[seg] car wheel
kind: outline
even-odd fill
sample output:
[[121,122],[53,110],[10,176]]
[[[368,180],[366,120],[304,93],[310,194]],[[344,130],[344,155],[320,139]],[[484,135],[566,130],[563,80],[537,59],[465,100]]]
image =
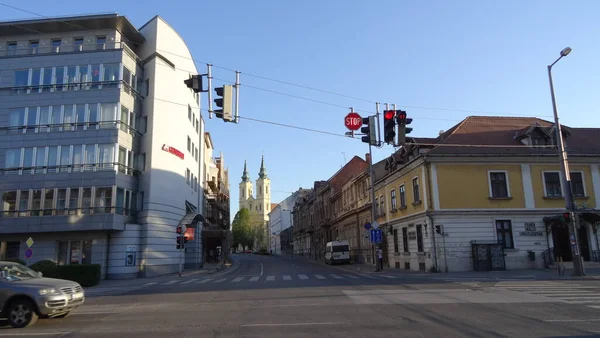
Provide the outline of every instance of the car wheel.
[[54,317],[52,318],[66,318],[71,314],[70,310],[69,312],[64,313]]
[[15,328],[23,328],[34,325],[38,318],[38,315],[35,311],[35,307],[31,301],[22,299],[24,300],[16,300],[11,303],[8,310],[8,320],[10,325]]

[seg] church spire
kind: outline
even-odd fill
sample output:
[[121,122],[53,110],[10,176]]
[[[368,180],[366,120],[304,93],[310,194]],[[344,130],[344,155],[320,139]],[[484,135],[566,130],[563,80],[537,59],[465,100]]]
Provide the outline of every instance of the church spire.
[[262,155],[261,161],[261,165],[259,174],[259,178],[263,179],[267,178],[267,174],[266,169],[264,165],[264,155]]
[[250,181],[249,174],[248,174],[246,161],[245,159],[244,165],[244,169],[242,178],[242,182],[248,182]]

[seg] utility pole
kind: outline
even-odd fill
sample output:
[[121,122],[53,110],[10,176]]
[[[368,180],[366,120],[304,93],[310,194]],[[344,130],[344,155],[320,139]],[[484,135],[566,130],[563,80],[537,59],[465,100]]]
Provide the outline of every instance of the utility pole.
[[584,276],[585,272],[579,248],[579,240],[577,231],[578,219],[577,211],[573,199],[570,174],[568,160],[563,138],[561,125],[559,121],[559,116],[556,101],[551,70],[554,65],[563,57],[568,55],[572,49],[568,47],[561,51],[559,58],[550,65],[547,66],[549,79],[551,96],[555,123],[556,131],[556,139],[558,143],[559,153],[561,165],[563,189],[566,209],[570,214],[568,225],[574,271],[573,276]]

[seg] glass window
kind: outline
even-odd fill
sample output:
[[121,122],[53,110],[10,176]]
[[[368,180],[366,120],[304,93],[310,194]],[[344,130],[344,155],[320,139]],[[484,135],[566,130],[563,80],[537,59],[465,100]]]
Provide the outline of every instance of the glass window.
[[116,200],[116,213],[122,215],[123,215],[124,200],[124,196],[125,192],[124,189],[119,187],[118,189],[117,187]]
[[396,192],[395,189],[392,189],[390,195],[391,193],[391,206],[392,210],[396,210],[397,208],[396,196]]
[[85,214],[89,214],[92,207],[92,189],[90,188],[83,188],[83,190],[81,204],[82,213]]
[[44,171],[44,167],[46,167],[46,147],[36,147],[36,151],[35,168],[36,166],[35,172],[38,173],[43,173]]
[[32,194],[31,211],[32,216],[40,216],[41,214],[41,210],[42,206],[41,203],[42,191],[38,189],[39,190],[33,190]]
[[584,197],[585,195],[585,191],[582,172],[572,172],[570,173],[572,192],[573,196],[578,197]]
[[508,197],[508,189],[506,177],[506,173],[502,172],[490,172],[491,197],[496,198],[504,198]]
[[127,160],[127,151],[125,148],[121,147],[119,147],[119,154],[118,158],[119,166],[119,171],[124,173],[126,172]]
[[544,176],[546,191],[546,196],[549,197],[562,197],[561,184],[560,180],[560,176],[558,172],[546,172],[545,171]]
[[53,39],[51,43],[52,43],[52,52],[57,53],[61,52],[60,51],[61,41],[62,43],[61,39]]
[[60,131],[61,127],[60,125],[61,123],[62,110],[62,106],[58,105],[56,106],[52,106],[51,108],[50,121],[51,127],[51,131]]
[[419,181],[418,177],[412,180],[413,190],[413,198],[414,202],[419,202],[420,200]]
[[53,70],[52,68],[45,67],[43,69],[42,86],[43,84],[42,91],[45,92],[51,92],[52,90]]
[[58,165],[58,146],[52,146],[48,147],[48,161],[47,165],[48,169],[48,172],[56,172],[56,168]]
[[417,246],[418,252],[423,252],[424,248],[423,247],[423,241],[422,224],[421,226],[420,224],[416,226],[417,240]]
[[109,128],[112,126],[114,127],[117,114],[118,106],[118,104],[114,103],[115,104],[102,103],[101,106],[101,121],[105,122],[101,124],[101,128]]
[[406,207],[406,200],[405,191],[405,187],[406,186],[402,185],[399,187],[400,203],[400,207]]
[[125,215],[131,215],[131,207],[132,209],[131,202],[131,197],[132,193],[130,190],[126,190],[125,193]]
[[98,88],[100,80],[100,64],[94,64],[92,65],[91,66],[91,74],[92,88]]
[[18,93],[24,93],[26,90],[27,85],[28,87],[29,75],[29,69],[24,69],[22,70],[16,70],[15,72],[13,85],[15,88],[15,92]]
[[30,41],[29,44],[30,50],[32,54],[36,54],[38,52],[39,46],[39,41],[37,40],[32,40],[34,41]]
[[63,122],[63,126],[64,130],[73,130],[75,129],[73,124],[75,123],[75,110],[74,105],[65,105],[64,107]]
[[88,89],[87,84],[90,80],[90,79],[88,76],[88,65],[80,65],[78,68],[78,72],[79,82],[83,83],[82,84],[81,88],[84,89]]
[[27,111],[27,119],[26,124],[28,127],[28,131],[35,131],[38,123],[37,116],[38,108],[36,107],[29,107]]
[[76,37],[78,38],[74,38],[73,42],[74,46],[74,51],[82,51],[83,49],[84,39],[81,37]]
[[17,191],[7,191],[2,193],[2,199],[3,209],[4,215],[11,216],[11,217],[16,216]]
[[75,89],[75,90],[79,88],[78,81],[79,83],[78,78],[77,67],[75,66],[68,66],[67,69],[67,84],[68,82],[70,88]]
[[88,123],[88,128],[95,129],[97,129],[99,120],[99,117],[98,104],[89,104],[88,107],[89,116],[88,117],[89,125]]
[[77,104],[76,107],[76,113],[75,117],[76,129],[78,130],[82,130],[84,129],[86,113],[86,105],[84,104]]
[[25,108],[15,108],[10,111],[9,116],[9,127],[20,127],[25,125]]
[[106,37],[104,36],[99,36],[97,37],[96,38],[96,45],[98,50],[102,50],[105,49],[106,39]]
[[103,66],[104,70],[103,79],[104,82],[103,85],[107,85],[106,81],[107,82],[117,82],[119,81],[120,69],[120,64],[118,63],[112,63],[110,64],[104,64]]
[[113,144],[99,144],[98,147],[99,158],[98,163],[101,163],[100,168],[111,169],[113,168],[114,155],[115,149],[115,145]]
[[27,168],[32,169],[34,165],[33,166],[34,154],[34,148],[32,147],[27,147],[29,148],[24,148],[23,155],[23,168]]
[[403,227],[402,229],[403,245],[403,252],[409,252],[408,234],[408,229],[407,227]]
[[54,189],[45,189],[44,204],[43,211],[43,215],[49,216],[48,215],[53,215],[54,203]]
[[48,106],[44,106],[39,108],[39,121],[38,126],[39,124],[38,131],[41,132],[48,132],[50,129],[49,124],[50,126],[50,118],[51,120],[50,113],[50,107]]
[[191,106],[188,105],[188,120],[190,120],[191,122],[192,118],[192,110]]
[[55,78],[54,82],[56,85],[55,87],[57,91],[63,91],[64,87],[63,85],[65,81],[64,79],[65,75],[65,68],[63,67],[56,67],[55,70]]
[[70,244],[70,251],[69,264],[80,264],[81,256],[81,242],[79,241],[71,241]]
[[69,243],[66,241],[60,241],[58,242],[57,263],[59,265],[65,265],[67,264],[68,246]]
[[28,190],[21,190],[20,192],[19,205],[19,216],[24,217],[30,216],[29,215],[29,203],[30,191]]
[[120,129],[127,132],[129,124],[128,122],[129,114],[129,110],[125,107],[121,105]]
[[191,145],[192,143],[190,138],[188,135],[187,140],[187,149],[190,153],[191,149]]
[[57,189],[57,194],[56,211],[56,215],[64,215],[66,214],[67,206],[67,190],[68,189],[65,188],[61,189]]
[[96,187],[95,192],[96,192],[95,197],[95,213],[110,213],[112,205],[112,187]]
[[20,167],[21,159],[21,149],[19,148],[17,149],[10,149],[6,150],[5,155],[5,169],[14,168],[18,168]]
[[[71,151],[70,146],[66,145],[67,146],[61,146],[60,153],[60,161],[61,171],[66,171],[67,168],[71,166]],[[61,169],[65,169],[66,170],[63,170]]]
[[74,215],[72,214],[77,214],[77,211],[79,207],[79,193],[80,189],[78,188],[70,188],[69,201],[68,210],[69,208],[69,214]]
[[512,238],[512,225],[510,220],[496,220],[496,227],[498,243],[503,245],[504,249],[510,249],[514,248],[514,244]]
[[83,264],[92,264],[92,245],[93,241],[89,240],[84,240],[83,243],[82,253],[81,262]]
[[73,171],[81,171],[81,167],[83,164],[83,154],[82,145],[77,145],[73,146],[73,155],[72,157]]
[[35,89],[39,89],[39,85],[41,84],[41,69],[32,69],[32,73],[31,88]]
[[93,165],[97,163],[96,150],[96,145],[92,144],[90,145],[85,145],[85,160],[86,168],[90,167],[87,165]]
[[17,46],[17,42],[8,42],[7,45],[7,54],[8,56],[12,56],[16,55],[18,44]]
[[126,93],[129,93],[130,91],[131,76],[131,72],[128,68],[124,67],[123,68],[123,80],[124,84],[123,88]]

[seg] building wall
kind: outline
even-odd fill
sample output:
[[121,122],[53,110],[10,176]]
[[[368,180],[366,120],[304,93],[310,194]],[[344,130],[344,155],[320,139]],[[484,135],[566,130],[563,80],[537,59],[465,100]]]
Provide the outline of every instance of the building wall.
[[[377,221],[381,224],[385,224],[391,221],[412,215],[418,213],[425,212],[427,205],[427,198],[425,186],[426,182],[424,173],[425,167],[421,164],[414,163],[385,178],[384,180],[376,183],[376,191],[375,195],[378,213]],[[414,201],[413,179],[418,177],[419,183],[419,195],[420,201]],[[401,208],[400,203],[400,198],[399,189],[404,184],[405,190],[406,208]],[[395,190],[397,207],[395,211],[392,211],[391,194],[391,190]],[[382,196],[383,198],[383,212],[381,212],[382,208]]]
[[[531,176],[534,194],[536,208],[564,208],[565,203],[563,198],[549,198],[544,195],[545,190],[544,188],[543,173],[546,171],[560,172],[561,170],[560,165],[549,165],[530,165],[531,171]],[[585,185],[585,192],[586,198],[575,198],[575,203],[585,203],[592,207],[596,205],[596,201],[595,190],[593,184],[600,184],[600,182],[596,183],[592,178],[592,167],[597,167],[597,165],[576,165],[570,164],[570,172],[583,172],[583,178]],[[562,190],[564,193],[564,188]]]

